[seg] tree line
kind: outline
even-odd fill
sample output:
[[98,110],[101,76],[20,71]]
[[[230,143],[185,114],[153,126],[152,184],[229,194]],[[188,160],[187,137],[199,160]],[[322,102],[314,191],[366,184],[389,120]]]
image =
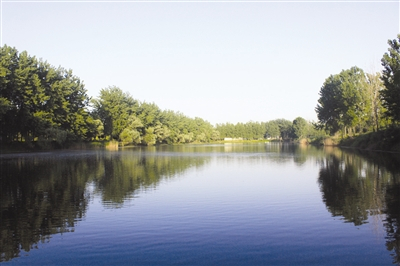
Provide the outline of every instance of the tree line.
[[319,92],[320,97],[316,109],[319,128],[324,129],[332,135],[339,134],[343,136],[353,135],[382,129],[399,125],[400,121],[400,33],[396,39],[388,41],[389,47],[388,52],[385,53],[381,61],[383,68],[383,72],[371,73],[367,73],[357,66],[342,71],[338,74],[330,75],[325,81]]
[[210,123],[200,118],[191,119],[178,112],[161,110],[153,103],[140,102],[116,87],[102,89],[98,98],[90,99],[82,81],[69,70],[59,67],[54,67],[47,62],[30,55],[25,51],[20,53],[15,49],[6,45],[0,48],[0,137],[2,143],[17,142],[34,143],[43,146],[55,143],[59,146],[72,141],[84,141],[96,139],[113,139],[136,144],[183,143],[196,141],[205,142],[218,139],[219,135]]
[[311,139],[325,134],[319,130],[317,130],[312,122],[308,121],[301,117],[298,117],[292,121],[285,119],[277,119],[266,122],[252,122],[232,124],[233,123],[227,123],[217,124],[216,128],[222,138],[242,138],[251,140],[256,139],[278,139],[283,140],[306,139]]
[[57,144],[61,146],[72,141],[88,141],[98,139],[117,140],[127,144],[146,145],[216,141],[226,138],[259,139],[280,139],[287,140],[319,137],[327,132],[332,135],[339,134],[343,136],[378,130],[392,126],[398,126],[400,122],[400,34],[397,39],[389,40],[389,48],[381,60],[384,68],[381,73],[366,73],[358,67],[353,67],[338,74],[329,76],[320,89],[318,103],[315,109],[318,117],[318,123],[314,124],[300,117],[293,120],[277,119],[265,122],[223,123],[214,126],[201,118],[190,118],[181,113],[170,110],[161,110],[155,103],[141,102],[119,88],[114,86],[101,89],[98,97],[93,99],[89,97],[82,81],[69,70],[51,65],[47,62],[30,55],[25,51],[20,53],[14,48],[5,45],[0,48],[0,134],[1,142],[22,142],[44,146]]
[[79,78],[73,75],[72,70],[67,70],[61,67],[56,68],[47,62],[30,55],[25,51],[20,53],[14,48],[4,45],[0,50],[0,134],[2,142],[24,141],[29,143],[35,140],[44,141],[53,139],[62,142],[69,140],[83,140],[92,138],[95,133],[95,122],[87,109],[90,100],[82,83]]
[[150,145],[159,144],[163,144],[199,142],[207,142],[220,139],[219,134],[210,123],[200,118],[190,118],[179,112],[168,110],[162,110],[154,103],[141,102],[135,99],[128,93],[124,92],[118,87],[113,86],[100,90],[100,96],[92,101],[92,105],[93,109],[92,113],[93,117],[102,123],[104,136],[127,143]]
[[260,139],[267,138],[276,138],[287,139],[307,137],[315,133],[311,123],[300,117],[292,121],[281,119],[265,122],[257,122],[239,123],[235,125],[230,123],[213,125],[199,117],[191,118],[181,113],[170,110],[162,110],[154,103],[142,102],[134,98],[128,93],[115,86],[108,87],[101,89],[98,97],[93,99],[89,97],[82,81],[69,70],[59,67],[54,67],[47,62],[30,55],[25,51],[20,53],[15,49],[6,45],[0,48],[0,137],[2,142],[22,142],[42,147],[58,145],[62,147],[66,143],[77,141],[88,141],[98,139],[117,140],[126,144],[147,145],[197,142],[201,143],[220,140],[226,138]]
[[249,140],[253,140],[270,138],[287,140],[292,139],[306,138],[320,134],[311,123],[300,117],[296,118],[293,122],[285,119],[278,119],[267,122],[252,122],[232,124],[233,123],[217,124],[215,127],[208,122],[200,118],[196,117],[193,119],[186,116],[181,113],[168,110],[161,110],[158,106],[153,103],[140,102],[132,97],[129,93],[124,92],[119,88],[114,86],[106,88],[100,90],[100,96],[92,101],[93,110],[92,114],[95,121],[102,121],[104,135],[117,140],[127,143],[151,145],[158,144],[186,143],[197,142],[201,143],[220,140],[226,138],[239,138]]

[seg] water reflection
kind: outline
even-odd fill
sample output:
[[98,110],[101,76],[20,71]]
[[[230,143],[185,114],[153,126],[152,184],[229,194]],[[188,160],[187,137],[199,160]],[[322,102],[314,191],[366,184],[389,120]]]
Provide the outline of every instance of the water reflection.
[[36,157],[32,155],[25,157],[2,159],[1,164],[0,191],[0,261],[6,261],[19,256],[22,250],[27,252],[36,247],[41,242],[48,242],[52,234],[63,233],[74,231],[75,223],[83,219],[91,196],[87,188],[88,184],[95,184],[94,193],[100,193],[105,207],[120,207],[126,198],[131,198],[137,191],[156,187],[161,180],[172,178],[193,167],[200,167],[210,159],[198,156],[167,156],[155,153],[151,148],[144,151],[139,148],[120,152],[92,152],[88,154],[58,153]]
[[386,198],[386,219],[384,225],[387,233],[386,242],[386,246],[389,251],[392,251],[393,262],[400,265],[400,204],[400,185],[398,181],[397,184],[390,185],[387,187],[385,200]]
[[393,262],[399,264],[400,262],[400,187],[399,172],[400,156],[381,153],[362,153],[332,149],[322,161],[318,179],[322,196],[328,210],[335,216],[343,217],[344,220],[358,226],[368,222],[368,217],[383,217],[384,226],[387,234],[386,241],[387,250],[392,251]]
[[188,169],[193,168],[199,168],[209,161],[210,157],[198,156],[184,156],[184,154],[173,155],[167,153],[157,152],[155,147],[144,148],[128,149],[121,152],[117,155],[110,155],[102,157],[100,172],[95,176],[94,180],[98,191],[101,192],[103,203],[108,207],[121,207],[126,199],[133,198],[135,193],[144,190],[156,187],[161,180],[167,180],[183,173]]
[[42,242],[48,242],[53,234],[69,232],[74,231],[77,222],[84,220],[91,199],[95,196],[100,197],[104,208],[122,208],[127,200],[133,199],[142,191],[155,189],[162,183],[184,175],[188,170],[202,168],[213,162],[219,162],[219,171],[225,167],[231,167],[233,163],[243,166],[250,174],[254,166],[265,165],[271,168],[276,166],[277,172],[288,165],[294,165],[293,169],[302,169],[306,167],[318,167],[319,171],[317,178],[323,201],[331,214],[357,226],[361,226],[369,221],[372,216],[382,218],[386,237],[386,247],[392,254],[394,263],[400,264],[400,178],[399,174],[400,156],[387,154],[365,153],[358,153],[332,148],[324,148],[277,143],[255,144],[233,144],[222,145],[187,145],[140,148],[128,148],[115,152],[104,151],[76,152],[21,156],[17,157],[3,157],[0,162],[1,171],[0,182],[0,261],[7,261],[20,255],[23,250],[27,252]]
[[48,241],[51,234],[67,232],[73,229],[76,222],[84,216],[88,203],[88,197],[85,193],[85,185],[92,172],[93,164],[84,159],[79,161],[69,158],[61,161],[50,158],[25,160],[23,159],[9,160],[1,164],[0,195],[1,210],[0,215],[0,226],[1,234],[0,244],[1,260],[8,260],[19,255],[21,249],[27,251],[36,246],[37,243]]

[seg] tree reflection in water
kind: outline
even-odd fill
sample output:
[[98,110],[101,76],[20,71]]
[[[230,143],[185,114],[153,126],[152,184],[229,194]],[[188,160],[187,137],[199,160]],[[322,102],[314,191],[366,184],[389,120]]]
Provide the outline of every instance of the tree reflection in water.
[[162,179],[174,177],[192,167],[200,167],[209,159],[198,156],[169,156],[157,155],[147,148],[147,153],[135,152],[130,151],[114,153],[106,152],[93,152],[81,155],[74,153],[58,153],[54,156],[40,156],[36,158],[32,156],[10,159],[2,159],[1,164],[0,193],[0,261],[7,261],[19,256],[22,250],[28,252],[33,248],[37,248],[39,243],[48,242],[52,234],[72,232],[77,222],[84,218],[91,196],[86,186],[90,183],[95,184],[95,193],[100,191],[105,207],[119,207],[126,198],[130,198],[139,189],[155,188]]
[[184,174],[188,169],[202,167],[211,160],[214,155],[250,165],[254,162],[270,163],[283,166],[288,163],[294,163],[299,169],[305,166],[308,160],[318,161],[320,166],[318,181],[323,200],[329,212],[357,226],[367,223],[371,217],[382,217],[386,238],[386,248],[392,252],[394,263],[400,264],[400,178],[399,174],[400,156],[385,154],[349,152],[334,148],[321,148],[283,144],[250,145],[236,144],[210,145],[138,148],[122,150],[117,152],[101,151],[56,153],[37,157],[28,155],[20,158],[1,159],[0,192],[0,261],[7,261],[20,255],[22,250],[27,252],[41,243],[49,240],[53,234],[73,231],[76,223],[85,218],[88,205],[94,193],[101,197],[103,205],[107,208],[118,208],[141,191],[155,188],[162,182]]
[[386,245],[388,250],[392,252],[393,262],[400,265],[400,230],[399,226],[400,216],[400,188],[399,171],[400,157],[396,155],[380,153],[360,153],[345,151],[338,149],[332,149],[326,157],[321,162],[321,167],[318,180],[323,199],[329,211],[334,216],[341,216],[346,222],[350,222],[357,226],[368,222],[368,217],[384,217],[384,225],[386,232]]
[[85,214],[89,197],[85,193],[85,185],[90,175],[92,164],[83,159],[79,161],[71,158],[63,160],[57,160],[49,157],[42,159],[31,158],[27,160],[22,158],[2,162],[1,167],[0,192],[1,212],[0,221],[1,239],[0,243],[1,261],[6,261],[18,256],[21,250],[28,251],[39,243],[49,241],[51,234],[62,233],[72,231],[74,226]]
[[386,229],[387,234],[386,241],[386,246],[388,250],[393,251],[392,256],[393,254],[393,259],[394,263],[400,264],[400,210],[400,185],[398,181],[397,184],[389,185],[386,192],[386,220],[384,225]]

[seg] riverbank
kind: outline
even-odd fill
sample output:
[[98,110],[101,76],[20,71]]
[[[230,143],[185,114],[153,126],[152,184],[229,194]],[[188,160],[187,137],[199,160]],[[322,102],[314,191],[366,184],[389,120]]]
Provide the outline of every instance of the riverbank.
[[[297,143],[304,144],[311,144],[319,146],[335,146],[345,148],[349,148],[362,150],[392,152],[400,153],[400,128],[393,128],[376,132],[372,132],[342,139],[333,137],[327,137],[313,140],[305,139],[298,140]],[[81,150],[103,148],[110,150],[117,150],[121,147],[125,147],[122,142],[112,141],[94,141],[90,142],[72,142],[60,147],[56,142],[45,146],[41,145],[29,144],[21,142],[17,142],[10,144],[0,144],[0,154],[36,152],[55,150]],[[235,140],[225,141],[224,140],[209,142],[212,144],[245,143],[259,143],[270,142],[270,140]],[[204,144],[206,143],[194,142],[190,144]]]
[[343,148],[349,148],[362,150],[375,151],[393,152],[400,153],[400,128],[390,128],[392,129],[387,129],[376,132],[371,132],[355,136],[348,137],[344,138],[332,137],[327,137],[320,139],[315,140],[310,143],[316,145],[331,146],[337,146]]
[[357,136],[353,137],[349,137],[341,140],[339,144],[340,147],[354,148],[359,149],[365,150],[376,151],[397,152],[396,153],[400,152],[400,128],[393,128],[389,129],[383,130],[376,132],[372,132]]
[[93,149],[104,148],[112,150],[118,150],[119,143],[116,141],[93,141],[91,142],[76,142],[64,143],[62,146],[55,142],[50,142],[45,145],[41,145],[37,143],[15,142],[11,143],[0,143],[0,154],[26,153],[37,152],[45,152],[59,150],[88,150]]
[[[81,150],[98,149],[117,150],[121,147],[127,148],[134,145],[125,145],[124,143],[116,141],[92,141],[90,142],[74,142],[66,143],[62,146],[54,142],[48,142],[46,145],[35,143],[16,142],[10,143],[0,143],[0,154],[26,153],[37,152],[43,152],[59,150]],[[220,140],[222,141],[215,141],[208,143],[201,142],[197,142],[189,143],[194,145],[209,144],[246,143],[261,143],[268,142],[268,140],[236,140],[226,141]],[[170,144],[173,145],[185,145],[183,144]],[[166,143],[161,145],[167,145]]]
[[336,137],[327,137],[315,139],[309,143],[318,146],[334,146],[344,148],[348,148],[361,150],[387,152],[391,152],[400,153],[400,128],[391,128],[389,129],[381,130],[377,132],[371,132],[355,136],[348,137],[344,138]]

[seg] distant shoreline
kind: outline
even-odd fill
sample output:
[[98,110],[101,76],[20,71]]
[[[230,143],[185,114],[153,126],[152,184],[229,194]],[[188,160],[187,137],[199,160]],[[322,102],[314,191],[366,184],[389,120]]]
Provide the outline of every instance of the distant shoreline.
[[[342,139],[330,137],[305,142],[301,140],[299,141],[292,141],[289,143],[308,144],[319,146],[328,146],[339,147],[345,149],[355,149],[365,151],[395,153],[400,153],[400,128],[392,128],[390,129],[383,130],[376,132],[372,132]],[[31,144],[29,145],[25,143],[16,143],[0,144],[0,158],[8,157],[5,155],[11,155],[39,153],[42,154],[48,152],[61,151],[94,150],[98,149],[115,150],[126,147],[138,147],[141,145],[132,145],[124,146],[122,142],[110,141],[94,141],[90,142],[72,142],[64,147],[54,147],[47,149],[41,149]],[[279,142],[275,140],[227,140],[214,141],[206,143],[199,142],[189,143],[194,145],[211,144],[228,144],[251,143],[260,143]],[[169,144],[173,146],[177,144]]]

